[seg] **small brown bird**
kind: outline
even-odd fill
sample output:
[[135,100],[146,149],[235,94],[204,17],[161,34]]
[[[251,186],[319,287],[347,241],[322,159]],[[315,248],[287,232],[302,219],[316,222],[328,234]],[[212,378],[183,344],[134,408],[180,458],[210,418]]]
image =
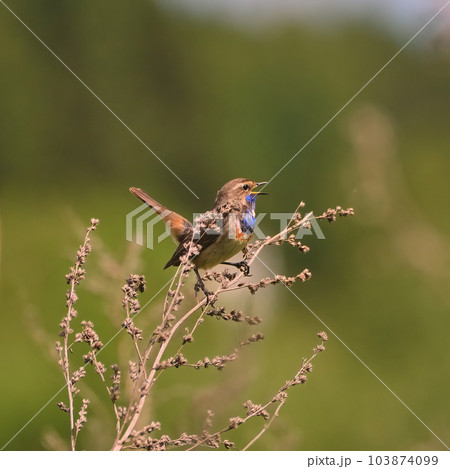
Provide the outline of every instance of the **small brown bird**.
[[[221,263],[231,265],[242,269],[247,276],[250,270],[244,261],[237,263],[230,263],[226,261],[241,251],[248,243],[252,235],[255,222],[255,205],[257,196],[264,195],[268,193],[253,191],[259,186],[267,184],[266,182],[257,183],[251,179],[239,178],[230,181],[223,186],[218,192],[212,209],[208,214],[209,225],[213,224],[221,227],[219,230],[211,230],[201,227],[195,241],[201,248],[200,252],[195,256],[191,260],[195,267],[195,272],[204,290],[197,268],[208,269]],[[175,212],[169,210],[145,193],[142,189],[131,187],[130,191],[140,199],[154,209],[169,226],[172,236],[179,244],[173,255],[164,268],[180,265],[180,257],[187,253],[187,243],[193,239],[195,229],[187,219]]]

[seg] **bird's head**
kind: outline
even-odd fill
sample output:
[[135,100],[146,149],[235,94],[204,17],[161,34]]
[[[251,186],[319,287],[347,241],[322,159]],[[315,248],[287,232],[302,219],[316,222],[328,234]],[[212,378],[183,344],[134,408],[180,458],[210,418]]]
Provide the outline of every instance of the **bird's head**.
[[244,178],[238,178],[228,182],[218,191],[214,206],[219,207],[224,205],[229,202],[245,205],[254,206],[256,199],[259,195],[269,195],[265,192],[258,192],[257,189],[259,186],[263,186],[267,184],[267,182],[260,182],[258,183],[250,179]]

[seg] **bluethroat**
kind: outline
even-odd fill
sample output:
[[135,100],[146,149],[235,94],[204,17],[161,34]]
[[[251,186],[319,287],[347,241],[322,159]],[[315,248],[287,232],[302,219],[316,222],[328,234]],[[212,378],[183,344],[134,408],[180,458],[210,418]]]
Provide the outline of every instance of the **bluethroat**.
[[226,261],[243,250],[252,236],[255,223],[255,205],[258,195],[267,195],[267,193],[255,191],[258,186],[268,184],[264,182],[257,183],[251,179],[239,178],[227,182],[218,192],[212,210],[205,214],[199,226],[194,226],[185,218],[179,214],[168,209],[156,201],[140,188],[131,187],[130,191],[155,211],[169,227],[173,238],[179,245],[163,269],[181,264],[180,258],[188,253],[189,245],[193,239],[200,248],[200,252],[191,259],[201,288],[206,292],[203,283],[197,269],[208,269],[220,264],[232,265],[242,270],[245,275],[249,275],[249,267],[245,262],[231,263]]

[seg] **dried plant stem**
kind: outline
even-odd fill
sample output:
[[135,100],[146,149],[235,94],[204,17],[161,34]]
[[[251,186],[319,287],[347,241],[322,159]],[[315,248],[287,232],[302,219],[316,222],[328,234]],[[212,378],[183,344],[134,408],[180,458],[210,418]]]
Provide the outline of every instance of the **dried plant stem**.
[[[153,379],[157,370],[153,366],[141,389],[141,394],[136,406],[135,412],[129,423],[127,428],[121,438],[117,439],[116,440],[112,449],[114,451],[121,450],[124,443],[128,438],[136,425],[141,413],[148,394],[153,384]],[[177,330],[194,312],[198,310],[199,306],[207,303],[207,299],[205,298],[184,315],[172,328],[169,333],[169,336],[166,341],[162,344],[158,353],[153,363],[159,363],[172,337]]]
[[[138,343],[138,340],[136,336],[132,336],[132,339],[133,343],[139,362],[140,367],[143,366],[143,358],[140,351]],[[125,306],[127,320],[128,319],[132,318],[131,317],[129,304],[127,302]]]
[[270,419],[264,426],[258,434],[241,450],[245,451],[259,439],[265,432],[270,426],[275,419],[279,416],[279,411],[284,404],[283,400],[282,402],[280,402]]
[[[128,438],[135,427],[140,416],[148,394],[156,381],[155,376],[157,370],[155,365],[159,363],[171,339],[180,326],[196,312],[201,308],[208,306],[211,302],[206,297],[199,302],[180,319],[171,329],[167,338],[162,344],[158,353],[153,361],[153,365],[141,388],[141,394],[137,403],[135,412],[122,436],[115,441],[112,450],[117,451],[122,449],[124,443]],[[151,353],[153,343],[147,349],[144,355],[144,366]],[[227,290],[219,286],[213,296],[217,296]],[[241,272],[235,278],[232,282],[233,284],[237,282],[245,275]],[[177,287],[178,292],[181,285],[184,269],[181,269],[180,278]],[[170,312],[170,308],[165,313],[165,317]],[[194,327],[195,328],[199,325],[198,319]],[[158,375],[160,375],[163,370]]]
[[[140,394],[135,405],[134,414],[130,417],[129,411],[132,405],[128,406],[127,416],[123,424],[121,435],[117,437],[111,450],[117,451],[121,450],[135,428],[146,401],[148,395],[156,380],[157,365],[161,362],[162,358],[176,331],[196,312],[211,305],[222,293],[248,287],[247,283],[241,283],[245,274],[240,270],[232,280],[227,281],[226,284],[219,285],[212,295],[204,298],[192,308],[173,325],[162,343],[158,352],[147,375],[146,367],[155,343],[151,342],[140,359],[140,371],[143,379],[140,383]],[[250,267],[264,247],[276,243],[281,243],[291,231],[300,227],[305,221],[295,212],[294,216],[284,230],[272,237],[268,237],[254,246],[247,259],[247,263]],[[190,263],[186,260],[177,271],[170,285],[176,285],[175,291],[170,289],[164,303],[163,324],[175,309],[176,302],[185,278],[191,269]],[[187,258],[194,250],[192,241]],[[137,382],[134,388],[137,392]],[[169,294],[173,299],[168,300]],[[197,320],[196,328],[199,322]]]
[[[72,388],[69,358],[68,354],[69,350],[68,342],[69,338],[69,333],[64,335],[63,349],[64,353],[63,368],[64,376],[66,380],[66,387],[68,394],[69,406],[71,441],[71,447],[72,451],[75,451],[76,439],[78,432],[75,431],[74,420],[73,390]],[[69,324],[74,314],[73,302],[69,300],[68,302],[67,320]],[[77,280],[75,276],[70,280],[70,289],[69,298],[73,298],[75,292],[75,288]],[[85,249],[89,241],[90,228],[88,229],[82,246]],[[81,262],[80,257],[79,255],[75,265],[75,270],[81,269]]]
[[[266,431],[271,425],[275,419],[279,416],[279,412],[281,408],[285,403],[287,399],[287,395],[286,398],[282,399],[279,403],[270,419],[264,426],[261,430],[241,451],[245,451],[259,439]],[[319,352],[323,350],[323,341],[321,347],[315,349],[313,354],[308,360],[304,360],[302,366],[297,375],[306,373],[307,367],[316,356]],[[280,392],[284,392],[286,390],[294,384],[295,378],[284,385]],[[322,331],[321,335],[327,340],[326,336]]]
[[66,382],[66,387],[68,394],[69,407],[70,423],[70,427],[71,447],[72,451],[75,451],[76,438],[75,437],[74,419],[74,415],[73,394],[71,389],[70,370],[68,355],[68,341],[66,336],[63,343],[64,356],[63,361],[63,372]]
[[[216,432],[214,434],[208,435],[208,437],[202,439],[186,450],[186,451],[190,451],[205,443],[209,440],[213,438],[231,430],[235,428],[229,425],[227,425],[227,426]],[[240,421],[239,425],[243,424],[244,423],[250,419],[258,415],[261,410],[265,410],[272,402],[269,402],[263,406],[256,412],[257,411],[251,413],[244,418],[240,419]]]
[[314,348],[314,352],[309,359],[303,359],[302,366],[296,374],[294,378],[284,384],[273,398],[263,406],[254,406],[257,408],[253,411],[249,411],[246,417],[240,418],[237,425],[233,425],[230,424],[213,434],[201,440],[186,450],[186,451],[190,451],[207,442],[207,441],[219,436],[224,433],[234,429],[252,418],[263,414],[269,406],[275,402],[279,402],[279,403],[273,415],[263,428],[242,450],[246,450],[268,429],[273,421],[278,415],[280,409],[286,401],[289,388],[298,384],[303,384],[307,380],[305,373],[312,371],[311,362],[321,351],[325,350],[323,342],[327,340],[327,336],[323,331],[318,334],[322,339],[322,343]]
[[[159,378],[166,369],[187,366],[196,369],[214,367],[220,370],[238,357],[238,346],[228,355],[217,356],[211,359],[206,356],[198,361],[186,359],[181,352],[185,345],[194,341],[194,336],[207,315],[222,321],[244,322],[250,325],[258,325],[262,320],[257,316],[249,316],[238,310],[229,311],[224,307],[216,306],[219,297],[223,294],[247,288],[254,295],[260,288],[281,283],[289,286],[298,281],[304,282],[311,277],[310,271],[305,269],[294,277],[280,275],[260,279],[256,284],[248,281],[248,270],[264,248],[270,245],[289,244],[304,253],[310,249],[297,240],[293,231],[311,227],[311,217],[333,221],[339,216],[353,215],[353,209],[329,209],[317,218],[311,212],[303,217],[298,211],[305,204],[301,203],[285,228],[275,235],[248,245],[244,250],[244,261],[237,272],[230,272],[227,268],[223,272],[209,271],[196,283],[195,292],[201,287],[205,295],[202,299],[196,299],[196,304],[183,310],[179,307],[185,298],[182,292],[186,280],[194,268],[192,261],[201,251],[194,238],[184,244],[186,254],[180,257],[180,262],[164,300],[161,321],[150,336],[146,345],[141,346],[144,332],[135,325],[134,319],[141,311],[139,293],[145,292],[146,282],[142,275],[130,275],[122,289],[124,296],[122,304],[125,311],[125,319],[121,325],[132,338],[135,356],[134,361],[129,360],[129,376],[132,386],[126,407],[115,404],[121,398],[122,372],[117,364],[111,366],[114,371],[109,385],[105,376],[107,368],[96,356],[103,345],[91,321],[81,321],[82,331],[76,333],[72,343],[68,338],[72,334],[71,321],[78,314],[73,306],[77,299],[75,288],[84,277],[83,265],[90,250],[89,234],[98,225],[98,220],[92,219],[83,244],[78,250],[76,263],[66,277],[70,287],[67,293],[67,314],[60,323],[63,344],[57,343],[60,364],[68,390],[68,406],[61,401],[58,406],[70,415],[71,447],[75,451],[78,434],[87,418],[88,399],[84,399],[75,422],[74,396],[79,392],[75,384],[85,375],[85,366],[71,372],[69,364],[69,353],[76,344],[82,342],[89,345],[90,351],[82,357],[86,364],[91,363],[105,386],[112,403],[116,422],[116,435],[111,450],[131,449],[164,450],[169,447],[185,446],[192,450],[202,445],[217,448],[222,444],[227,449],[233,447],[233,442],[221,439],[221,435],[258,416],[267,421],[261,430],[242,450],[247,450],[269,429],[287,399],[287,391],[293,386],[306,382],[308,373],[313,370],[310,362],[324,349],[323,343],[327,338],[325,332],[318,333],[323,342],[317,346],[309,359],[303,359],[301,367],[293,379],[285,383],[271,400],[263,405],[258,405],[248,401],[243,405],[247,409],[246,416],[230,418],[228,425],[215,433],[209,434],[213,413],[208,410],[208,424],[199,435],[189,435],[182,433],[176,440],[166,435],[156,438],[148,434],[161,429],[161,424],[153,421],[140,429],[136,429],[150,394]],[[238,345],[242,347],[265,338],[259,331]],[[177,347],[174,346],[175,336],[184,326],[186,331]],[[206,228],[205,221],[210,218],[201,216],[196,226],[201,230]],[[206,280],[217,283],[213,291],[206,291],[204,284]],[[174,356],[165,356],[169,346],[178,350]],[[272,406],[274,410],[271,415],[267,409]]]
[[[103,364],[98,361],[95,352],[92,353],[93,358],[92,359],[92,363],[94,366],[102,381],[105,385],[106,390],[110,398],[112,398],[113,394],[110,389],[106,383],[106,380],[104,375],[104,371],[102,370],[103,366]],[[120,423],[120,419],[116,403],[113,400],[113,406],[114,412],[116,419],[116,434],[118,435],[120,431],[121,427]]]
[[[75,450],[77,436],[81,426],[76,428],[74,417],[74,394],[79,391],[75,388],[75,383],[80,379],[81,375],[79,373],[77,378],[71,376],[69,357],[69,336],[73,331],[70,326],[71,321],[77,314],[74,305],[78,298],[75,291],[76,287],[84,277],[85,270],[82,267],[91,249],[89,236],[91,231],[95,230],[98,223],[97,219],[91,219],[91,226],[87,229],[84,241],[77,253],[77,259],[74,266],[66,277],[67,280],[70,285],[70,289],[67,293],[66,298],[67,313],[60,324],[61,330],[60,335],[64,336],[62,348],[59,342],[57,344],[57,349],[60,356],[60,365],[65,379],[69,402],[68,411],[70,418],[71,450]],[[87,405],[83,404],[83,411],[86,411]]]
[[[176,272],[171,281],[168,291],[172,291],[174,285],[180,274],[180,270],[185,266],[181,265],[179,267],[178,265]],[[166,313],[166,312],[170,310],[169,305],[169,299],[170,297],[167,293],[164,300],[163,311],[163,320],[165,319]]]
[[[139,370],[146,382],[148,378],[146,368],[146,364],[150,356],[153,349],[154,343],[150,342],[145,351],[143,357],[140,352],[137,344],[135,342],[136,351],[139,358]],[[120,435],[123,429],[130,419],[130,413],[132,408],[131,404],[134,400],[139,386],[140,384],[138,379],[134,384],[129,405],[123,420],[122,428],[118,432],[114,444],[115,445],[121,440]],[[176,294],[178,293],[182,283],[181,279],[184,272],[184,265],[179,265],[177,270],[171,281],[168,291],[172,291],[173,286],[177,280],[177,287]],[[164,301],[162,320],[164,322],[168,313],[173,307],[173,302],[171,303],[171,307],[169,307],[169,301],[170,295],[166,294]],[[128,316],[128,308],[127,310],[127,318]],[[138,412],[140,413],[142,409]]]

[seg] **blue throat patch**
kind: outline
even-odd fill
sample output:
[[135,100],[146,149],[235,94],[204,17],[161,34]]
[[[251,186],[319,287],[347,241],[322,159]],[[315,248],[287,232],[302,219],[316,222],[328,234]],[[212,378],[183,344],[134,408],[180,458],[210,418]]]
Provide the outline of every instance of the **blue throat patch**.
[[249,209],[254,211],[255,210],[255,206],[257,195],[258,194],[250,194],[246,196],[246,199],[248,206]]
[[250,234],[253,233],[255,222],[255,218],[254,214],[255,212],[256,194],[250,194],[245,198],[248,204],[246,212],[242,214],[242,217],[240,223],[241,227],[241,231],[246,234]]

